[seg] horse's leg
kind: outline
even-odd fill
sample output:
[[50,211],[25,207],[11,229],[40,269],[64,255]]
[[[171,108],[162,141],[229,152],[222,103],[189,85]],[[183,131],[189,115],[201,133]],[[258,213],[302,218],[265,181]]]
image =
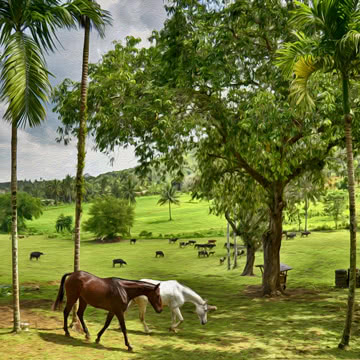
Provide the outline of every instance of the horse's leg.
[[[179,308],[180,307],[176,307],[176,308],[171,309],[172,313],[172,324],[170,330],[176,332],[176,328],[184,321],[184,319]],[[176,322],[176,318],[180,319],[178,320],[180,321]]]
[[80,321],[82,326],[85,333],[86,339],[90,339],[90,334],[86,325],[84,321],[83,316],[85,310],[87,306],[87,304],[83,298],[81,296],[79,299],[79,307],[77,313],[77,315]]
[[124,336],[125,344],[128,348],[128,351],[132,351],[132,348],[128,341],[126,328],[125,324],[124,315],[123,311],[119,310],[117,312],[116,310],[116,315],[119,321],[121,328],[122,331]]
[[77,300],[77,298],[72,296],[69,296],[71,295],[67,293],[67,302],[65,307],[63,311],[64,319],[64,327],[63,327],[66,336],[70,336],[70,334],[68,330],[68,327],[67,322],[68,316],[73,306]]
[[135,300],[139,307],[139,318],[143,325],[145,333],[151,333],[151,331],[148,327],[145,321],[145,317],[146,309],[148,301],[146,297],[141,296],[141,297],[136,298],[136,300]]
[[107,329],[111,322],[115,314],[110,311],[107,316],[104,326],[97,335],[96,343],[99,343],[100,341],[100,339],[105,330]]

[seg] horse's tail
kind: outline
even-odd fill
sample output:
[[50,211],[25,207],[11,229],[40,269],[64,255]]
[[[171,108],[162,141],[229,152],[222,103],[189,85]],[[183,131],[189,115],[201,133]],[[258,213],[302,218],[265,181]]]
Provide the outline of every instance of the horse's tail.
[[59,309],[63,301],[64,295],[64,284],[67,276],[73,274],[71,273],[65,273],[62,278],[57,297],[55,301],[52,306],[52,310],[56,310]]

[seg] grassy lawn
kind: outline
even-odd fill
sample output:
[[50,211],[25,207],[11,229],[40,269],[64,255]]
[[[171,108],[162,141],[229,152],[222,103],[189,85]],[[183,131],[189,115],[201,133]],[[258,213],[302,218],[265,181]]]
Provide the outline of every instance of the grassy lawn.
[[[171,321],[170,312],[166,307],[162,314],[156,314],[150,305],[146,316],[147,322],[153,331],[151,335],[144,334],[135,305],[128,312],[126,318],[129,340],[134,349],[133,353],[127,353],[122,334],[115,319],[104,334],[100,346],[94,343],[96,335],[103,325],[107,313],[88,306],[84,317],[92,336],[92,341],[87,342],[82,334],[71,330],[72,338],[66,338],[62,329],[62,312],[51,312],[51,305],[56,296],[62,275],[73,270],[73,243],[69,236],[48,237],[47,233],[52,234],[56,218],[62,212],[66,215],[73,214],[70,206],[46,211],[43,217],[28,225],[45,234],[29,236],[19,240],[19,272],[21,284],[21,319],[30,323],[30,330],[17,335],[10,334],[12,321],[11,296],[0,297],[0,349],[1,359],[52,359],[89,360],[106,359],[173,359],[177,360],[200,359],[359,359],[360,349],[359,338],[360,334],[359,325],[360,317],[356,314],[350,350],[342,351],[337,349],[345,320],[347,289],[334,289],[335,269],[347,269],[349,261],[349,236],[347,231],[314,232],[309,237],[283,241],[280,260],[294,268],[288,273],[287,296],[274,299],[259,297],[261,274],[257,267],[255,277],[240,277],[246,259],[241,257],[239,268],[227,271],[225,265],[219,266],[219,258],[226,253],[222,246],[226,237],[217,237],[216,255],[199,259],[194,248],[180,249],[178,245],[169,245],[167,239],[141,239],[134,245],[130,245],[128,240],[110,244],[101,244],[94,242],[92,234],[84,233],[81,250],[81,268],[102,277],[116,276],[133,279],[150,278],[163,280],[174,279],[190,287],[219,309],[208,315],[208,324],[201,326],[197,317],[194,305],[186,303],[181,310],[185,320],[177,334],[168,331]],[[224,220],[208,215],[207,203],[189,203],[185,196],[180,206],[173,209],[174,221],[167,221],[167,208],[156,206],[157,197],[150,197],[137,204],[136,213],[135,236],[143,230],[152,231],[154,238],[158,234],[180,233],[189,234],[200,231],[204,234],[211,229],[224,230]],[[0,235],[0,284],[11,284],[11,243],[8,235]],[[112,259],[121,257],[129,264],[121,268],[112,268]],[[46,254],[38,260],[29,261],[30,251],[41,251]],[[155,250],[163,250],[166,258],[155,258]],[[262,253],[257,253],[256,264],[263,264]],[[213,235],[196,240],[203,243]]]

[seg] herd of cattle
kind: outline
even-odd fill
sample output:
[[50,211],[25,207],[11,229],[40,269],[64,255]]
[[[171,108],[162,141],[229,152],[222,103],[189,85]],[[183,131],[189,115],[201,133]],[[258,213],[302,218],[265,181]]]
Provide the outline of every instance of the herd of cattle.
[[[198,252],[198,257],[208,257],[215,254],[214,248],[216,247],[216,240],[208,240],[208,243],[199,244],[194,240],[190,240],[186,241],[179,241],[179,248],[184,248],[188,246],[193,246]],[[30,253],[30,260],[34,259],[39,260],[40,256],[45,254],[39,251],[35,251]],[[286,239],[291,239],[295,238],[297,234],[295,232],[291,232],[283,231],[282,235],[285,235]],[[119,264],[121,268],[123,265],[127,265],[126,261],[120,258],[113,260],[113,268],[117,264]],[[155,257],[165,257],[164,251],[158,250],[155,253]],[[175,244],[180,238],[169,238],[169,244]],[[308,231],[301,231],[301,237],[308,236],[312,232]],[[244,249],[237,249],[237,255],[240,256],[245,254]],[[220,266],[225,262],[226,257],[220,257]],[[130,239],[130,245],[136,244],[137,239],[133,238],[134,239]],[[234,243],[229,243],[229,250],[234,247]],[[227,248],[227,243],[225,243],[223,248]]]

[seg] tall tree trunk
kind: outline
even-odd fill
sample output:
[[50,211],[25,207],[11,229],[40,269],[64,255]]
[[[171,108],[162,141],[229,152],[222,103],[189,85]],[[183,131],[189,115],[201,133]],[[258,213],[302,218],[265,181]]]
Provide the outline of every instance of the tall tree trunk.
[[270,210],[270,216],[269,229],[264,235],[263,239],[264,261],[263,288],[263,295],[271,296],[278,295],[279,291],[282,292],[279,275],[280,271],[280,253],[282,234],[282,214],[284,205],[283,200],[283,189],[281,186],[277,186],[273,192],[273,197]]
[[12,245],[12,288],[13,310],[13,332],[17,333],[21,331],[20,314],[20,301],[19,288],[18,265],[18,245],[17,222],[17,126],[13,121],[12,126],[11,153],[11,195],[12,217],[11,233]]
[[247,245],[247,257],[245,266],[241,275],[242,276],[254,276],[253,267],[254,269],[255,257],[255,253],[256,249],[252,246],[248,244]]
[[173,220],[172,219],[171,214],[171,203],[169,200],[169,221]]
[[345,131],[347,161],[348,181],[349,203],[350,227],[350,274],[349,285],[348,302],[346,319],[342,337],[339,348],[344,348],[349,345],[355,302],[356,278],[356,236],[357,226],[356,222],[355,191],[354,168],[353,160],[352,137],[352,116],[350,112],[349,99],[349,81],[345,73],[342,78],[343,81],[343,99],[344,109]]
[[[233,269],[237,268],[238,267],[237,260],[237,235],[235,230],[233,230],[234,232],[234,258]],[[236,222],[235,224],[235,229],[236,227]]]
[[305,227],[304,231],[305,231],[309,230],[307,229],[308,219],[308,215],[309,201],[307,196],[305,196],[305,205],[304,209],[305,213]]
[[231,268],[230,250],[230,225],[228,221],[227,226],[227,270],[230,270]]
[[[84,189],[84,179],[83,175],[85,163],[85,141],[87,129],[87,89],[88,67],[90,31],[90,20],[86,16],[84,27],[84,40],[83,53],[82,70],[81,89],[80,112],[80,120],[78,138],[78,147],[77,168],[75,188],[76,188],[75,224],[74,256],[74,271],[80,271],[80,250],[81,228],[82,205]],[[76,322],[76,311],[77,305],[75,303],[73,313],[73,323]]]

